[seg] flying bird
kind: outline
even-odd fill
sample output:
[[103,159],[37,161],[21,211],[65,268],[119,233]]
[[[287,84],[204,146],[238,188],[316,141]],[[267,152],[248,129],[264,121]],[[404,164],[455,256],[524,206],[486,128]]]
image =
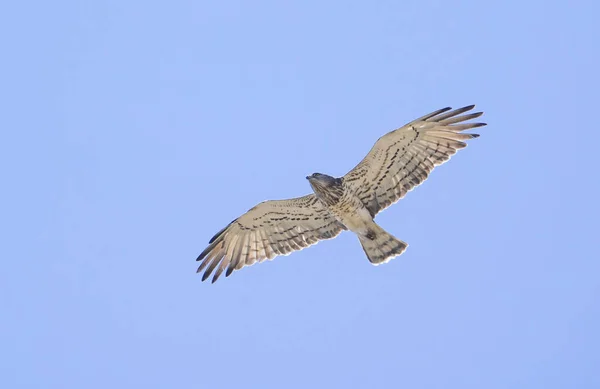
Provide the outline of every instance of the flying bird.
[[202,277],[203,282],[214,272],[212,283],[224,272],[227,277],[235,270],[302,249],[323,240],[334,238],[344,230],[349,230],[356,234],[369,261],[374,265],[385,263],[404,252],[408,245],[387,232],[373,220],[377,214],[402,198],[410,191],[427,179],[434,167],[446,162],[457,150],[467,147],[464,141],[480,136],[463,131],[487,125],[466,121],[480,117],[483,112],[461,115],[473,109],[474,104],[458,109],[444,108],[419,118],[381,137],[362,161],[343,177],[335,178],[325,174],[315,173],[306,177],[314,193],[299,198],[265,201],[255,206],[214,235],[206,248],[196,259],[201,262],[197,272],[205,271]]

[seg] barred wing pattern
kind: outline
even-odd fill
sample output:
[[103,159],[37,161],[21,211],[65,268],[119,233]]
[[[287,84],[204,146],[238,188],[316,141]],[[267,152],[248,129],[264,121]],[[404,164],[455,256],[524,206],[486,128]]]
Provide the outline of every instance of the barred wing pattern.
[[226,268],[226,277],[236,270],[281,255],[287,255],[294,251],[300,250],[316,243],[321,240],[335,238],[345,227],[317,200],[316,195],[313,194],[294,199],[267,201],[261,203],[230,223],[227,227],[220,231],[209,241],[209,246],[198,256],[197,261],[202,261],[197,272],[207,268],[201,280],[205,281],[216,268],[212,281],[214,283]]
[[344,176],[344,183],[349,189],[353,190],[365,205],[373,217],[379,212],[402,198],[411,190],[425,181],[434,167],[446,162],[458,150],[468,146],[462,141],[478,137],[478,134],[461,133],[462,131],[487,125],[483,123],[462,123],[481,116],[482,112],[460,115],[474,108],[474,105],[453,110],[449,107],[438,110],[413,121],[381,137],[362,161],[352,170]]

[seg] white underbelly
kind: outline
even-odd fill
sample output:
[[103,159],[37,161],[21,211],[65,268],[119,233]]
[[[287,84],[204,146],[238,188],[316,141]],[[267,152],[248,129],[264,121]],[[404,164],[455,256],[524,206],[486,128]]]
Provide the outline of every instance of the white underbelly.
[[358,205],[353,204],[347,205],[340,204],[340,207],[332,210],[337,219],[351,231],[360,234],[366,233],[367,226],[372,223],[372,217],[366,208],[362,204]]

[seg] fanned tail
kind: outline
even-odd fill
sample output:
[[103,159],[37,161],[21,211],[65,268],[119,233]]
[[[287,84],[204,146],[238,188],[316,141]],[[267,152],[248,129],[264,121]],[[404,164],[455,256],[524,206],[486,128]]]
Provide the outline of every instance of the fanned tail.
[[396,238],[384,230],[379,226],[374,223],[369,228],[368,232],[364,235],[358,235],[364,251],[371,263],[375,265],[386,263],[393,258],[402,254],[408,246],[408,244]]

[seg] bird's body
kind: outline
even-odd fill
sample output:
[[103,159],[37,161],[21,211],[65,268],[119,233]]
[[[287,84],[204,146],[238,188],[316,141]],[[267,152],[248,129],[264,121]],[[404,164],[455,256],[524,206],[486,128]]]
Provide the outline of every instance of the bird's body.
[[358,196],[354,187],[346,184],[343,178],[334,178],[320,173],[316,173],[311,176],[307,177],[317,197],[334,217],[349,230],[357,235],[369,260],[376,265],[386,262],[394,256],[401,254],[408,245],[392,236],[375,223],[374,218]]
[[339,202],[333,205],[328,206],[328,210],[334,215],[337,220],[341,223],[349,230],[360,235],[367,234],[369,226],[373,221],[373,219],[366,208],[355,194],[346,187],[345,191]]
[[370,262],[376,265],[386,262],[405,251],[408,245],[385,231],[373,220],[377,213],[402,198],[409,191],[423,182],[435,166],[444,163],[459,149],[467,147],[463,140],[474,138],[479,135],[462,133],[466,129],[484,126],[484,123],[461,123],[480,116],[482,113],[457,116],[475,107],[469,106],[452,111],[448,108],[435,111],[381,137],[362,161],[344,177],[336,178],[318,172],[307,177],[314,193],[296,199],[268,201],[259,204],[221,230],[209,241],[209,245],[196,260],[201,261],[198,272],[206,268],[203,281],[214,271],[213,283],[226,268],[226,276],[248,265],[305,248],[321,240],[335,238],[342,230],[349,230],[357,235]]
[[311,176],[307,177],[316,196],[319,200],[338,221],[351,231],[357,233],[365,229],[369,220],[372,220],[369,213],[353,190],[344,183],[343,178],[334,178],[320,173],[316,173]]

